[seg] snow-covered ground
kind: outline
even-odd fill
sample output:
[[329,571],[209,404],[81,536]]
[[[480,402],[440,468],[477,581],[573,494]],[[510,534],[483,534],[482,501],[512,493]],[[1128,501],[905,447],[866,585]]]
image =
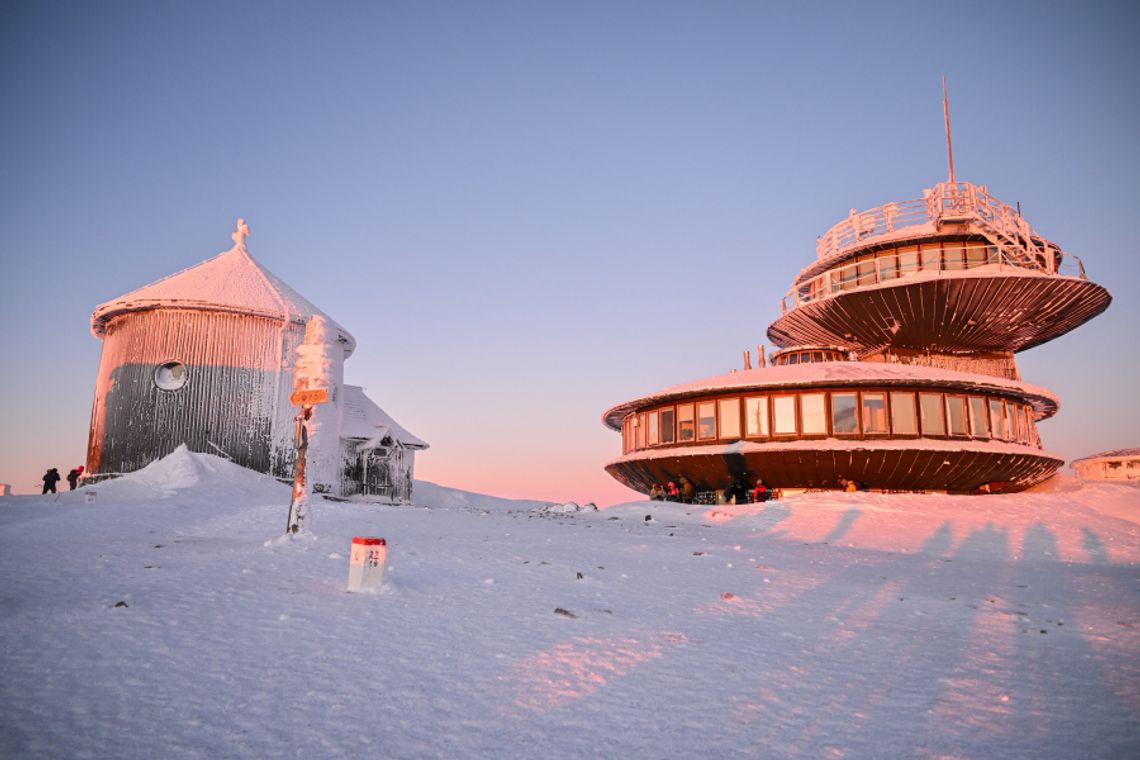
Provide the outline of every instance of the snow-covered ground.
[[[0,756],[13,758],[448,757],[1136,758],[1140,749],[1140,488],[1062,480],[1030,494],[982,497],[809,494],[757,507],[702,507],[642,502],[596,511],[549,510],[544,503],[505,500],[418,483],[415,508],[319,501],[312,506],[312,536],[283,538],[290,489],[213,457],[181,451],[134,475],[69,494],[0,497]],[[389,581],[379,592],[346,594],[349,545],[354,535],[384,536],[390,551]]]

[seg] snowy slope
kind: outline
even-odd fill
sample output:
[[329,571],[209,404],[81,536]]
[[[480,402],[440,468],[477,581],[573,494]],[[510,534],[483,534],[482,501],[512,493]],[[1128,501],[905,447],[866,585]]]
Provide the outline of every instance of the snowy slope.
[[[318,501],[312,508],[313,536],[283,540],[289,488],[210,456],[181,451],[133,475],[96,486],[94,503],[81,492],[0,498],[0,757],[157,758],[288,757],[796,757],[1111,758],[1140,757],[1140,488],[1063,481],[1020,495],[980,497],[813,494],[756,507],[698,508],[642,502],[596,511],[554,514],[543,503],[510,501],[418,483],[415,508]],[[348,546],[353,535],[385,536],[390,548],[389,582],[379,593],[345,594]]]

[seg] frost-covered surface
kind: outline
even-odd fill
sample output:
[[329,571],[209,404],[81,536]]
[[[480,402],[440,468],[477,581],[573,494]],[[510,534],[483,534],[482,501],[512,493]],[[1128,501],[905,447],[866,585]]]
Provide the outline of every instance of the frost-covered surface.
[[1127,448],[1104,451],[1074,460],[1071,464],[1074,466],[1080,463],[1090,463],[1102,459],[1119,459],[1140,457],[1140,448]]
[[322,315],[313,315],[307,320],[303,344],[298,347],[293,376],[295,390],[326,389],[329,396],[327,402],[312,405],[308,418],[303,422],[308,438],[305,479],[307,490],[310,494],[314,488],[325,493],[338,493],[342,463],[340,433],[343,396],[344,353],[329,320]]
[[[92,315],[92,332],[97,338],[102,336],[107,319],[116,314],[141,309],[166,307],[211,309],[302,321],[314,315],[326,316],[323,312],[253,258],[243,244],[236,242],[233,248],[212,258],[97,306]],[[356,340],[341,326],[332,321],[334,329],[346,340],[346,356],[352,354]]]
[[366,395],[361,386],[345,385],[341,427],[341,438],[356,438],[363,439],[376,446],[386,435],[390,435],[406,447],[421,449],[428,449],[428,443],[411,433],[397,422]]
[[[218,758],[223,757],[786,757],[1121,758],[1140,754],[1140,488],[1060,479],[1021,495],[983,497],[812,494],[764,505],[701,508],[652,502],[561,514],[538,502],[509,501],[418,483],[415,508],[316,501],[310,537],[282,539],[290,489],[216,458],[182,451],[130,476],[97,485],[93,504],[83,492],[0,498],[0,757]],[[355,534],[387,538],[390,581],[379,594],[345,594],[349,544]]]
[[715,392],[747,389],[758,390],[831,386],[902,385],[992,391],[1023,397],[1048,416],[1054,414],[1059,406],[1059,398],[1043,387],[987,375],[910,364],[863,361],[839,361],[765,367],[733,372],[667,388],[647,396],[611,407],[602,415],[603,422],[614,430],[620,430],[622,419],[631,411],[659,403]]

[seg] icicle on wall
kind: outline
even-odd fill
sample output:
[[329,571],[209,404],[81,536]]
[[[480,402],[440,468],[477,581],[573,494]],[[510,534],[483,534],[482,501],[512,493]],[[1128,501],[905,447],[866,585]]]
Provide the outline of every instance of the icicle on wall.
[[[161,309],[126,314],[111,320],[106,327],[93,405],[87,468],[92,475],[132,472],[169,453],[185,442],[191,450],[227,457],[238,464],[262,472],[271,472],[282,371],[279,353],[287,323],[259,317],[206,311]],[[161,367],[179,365],[176,381],[160,385]]]

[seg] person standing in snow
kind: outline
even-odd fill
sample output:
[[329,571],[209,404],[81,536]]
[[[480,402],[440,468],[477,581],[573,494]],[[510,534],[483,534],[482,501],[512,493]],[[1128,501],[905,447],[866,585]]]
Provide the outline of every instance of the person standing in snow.
[[70,470],[66,478],[69,484],[69,490],[74,490],[76,489],[79,473],[76,469],[72,468],[74,469]]
[[669,481],[666,487],[666,500],[675,502],[680,500],[680,493],[674,481]]
[[739,505],[747,502],[747,494],[742,484],[739,479],[732,479],[729,483],[724,492],[724,498],[725,504],[731,502]]
[[694,486],[684,475],[679,478],[681,485],[681,496],[683,503],[689,504],[693,503],[694,491]]
[[61,478],[57,468],[50,468],[43,477],[43,489],[42,494],[53,493],[57,493],[56,489],[56,485]]
[[760,478],[757,478],[754,488],[752,490],[752,502],[757,503],[766,502],[770,497],[770,492],[766,486]]

